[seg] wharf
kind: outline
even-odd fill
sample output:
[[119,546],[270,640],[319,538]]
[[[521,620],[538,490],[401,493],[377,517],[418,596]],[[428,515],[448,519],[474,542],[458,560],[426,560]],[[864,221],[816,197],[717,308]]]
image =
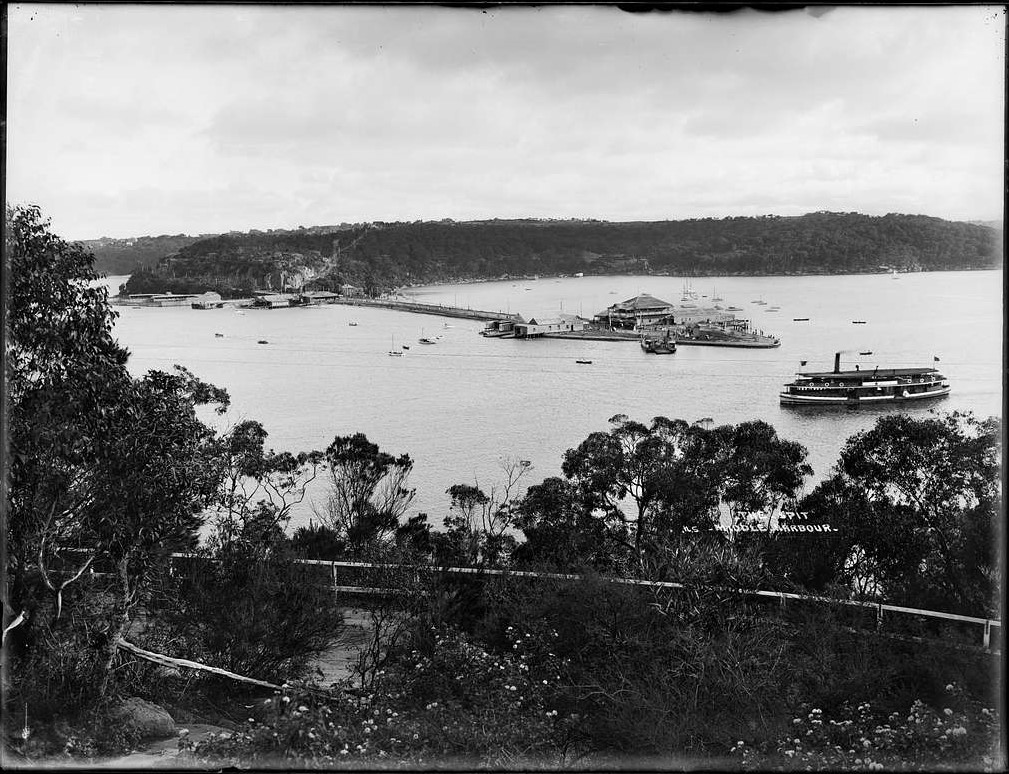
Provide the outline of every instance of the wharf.
[[[723,334],[718,338],[693,338],[677,332],[675,338],[677,346],[684,345],[748,348],[774,348],[780,346],[780,341],[776,338],[751,334]],[[555,339],[568,339],[602,341],[632,341],[636,342],[640,340],[640,334],[630,331],[609,331],[584,329],[575,331],[551,332],[543,334],[542,338]]]
[[390,309],[400,311],[448,317],[487,321],[500,320],[505,321],[520,320],[520,315],[510,313],[480,310],[397,300],[342,297],[329,303],[353,306]]

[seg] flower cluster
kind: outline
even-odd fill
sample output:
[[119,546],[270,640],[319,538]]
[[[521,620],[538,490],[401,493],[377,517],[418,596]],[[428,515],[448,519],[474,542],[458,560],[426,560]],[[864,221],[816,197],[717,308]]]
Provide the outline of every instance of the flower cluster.
[[739,756],[744,768],[753,769],[784,766],[815,770],[928,770],[940,766],[956,765],[996,770],[998,724],[996,712],[966,701],[958,687],[952,684],[947,687],[953,706],[935,710],[919,700],[913,703],[906,715],[896,712],[880,718],[869,703],[842,705],[837,718],[827,718],[820,708],[809,708],[792,720],[791,733],[771,749],[767,746],[758,749],[740,740],[729,751]]
[[[377,673],[369,693],[329,698],[289,691],[280,692],[264,706],[260,722],[250,719],[238,733],[212,738],[189,748],[198,761],[243,766],[279,763],[298,766],[405,765],[421,766],[427,761],[454,759],[486,764],[548,758],[557,752],[559,735],[569,720],[550,704],[559,672],[558,664],[531,657],[529,636],[514,632],[508,653],[493,652],[453,629],[441,628],[432,631],[431,648],[408,650]],[[540,667],[546,662],[552,665],[545,671]]]

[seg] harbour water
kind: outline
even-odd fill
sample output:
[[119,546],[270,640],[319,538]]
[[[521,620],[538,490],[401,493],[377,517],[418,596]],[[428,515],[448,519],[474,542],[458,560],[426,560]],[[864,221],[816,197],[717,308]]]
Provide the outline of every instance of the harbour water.
[[[778,390],[798,370],[830,370],[834,352],[843,350],[842,367],[937,366],[951,379],[953,394],[937,403],[901,407],[918,415],[933,409],[971,411],[980,416],[1002,414],[1002,271],[963,272],[827,276],[694,278],[625,276],[519,280],[414,288],[408,293],[418,301],[543,316],[564,312],[589,317],[610,305],[644,292],[679,304],[686,282],[698,297],[688,303],[739,307],[756,328],[780,337],[782,346],[767,351],[681,346],[673,356],[646,355],[635,343],[561,340],[499,340],[480,337],[481,323],[378,309],[332,306],[261,311],[120,308],[115,333],[132,354],[129,367],[137,374],[178,364],[231,392],[232,407],[220,426],[248,417],[263,422],[275,450],[324,449],[335,436],[362,432],[390,454],[409,453],[416,462],[410,483],[418,492],[409,513],[426,512],[437,525],[448,507],[447,488],[456,483],[476,483],[487,492],[503,483],[502,461],[527,460],[533,464],[526,485],[560,473],[563,454],[619,414],[645,422],[659,415],[691,421],[710,417],[717,425],[760,418],[771,423],[782,436],[806,445],[815,474],[809,486],[828,474],[845,440],[894,408],[793,408],[779,406]],[[309,520],[311,508],[298,509],[291,525]],[[410,346],[402,357],[388,357],[389,349]],[[436,345],[418,345],[420,336],[436,339]],[[125,278],[109,277],[108,284],[115,289]]]

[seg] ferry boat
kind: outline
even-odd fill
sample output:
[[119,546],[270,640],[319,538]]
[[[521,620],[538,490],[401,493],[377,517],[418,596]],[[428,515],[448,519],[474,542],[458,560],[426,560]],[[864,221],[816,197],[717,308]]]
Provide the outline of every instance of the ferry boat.
[[906,368],[862,370],[840,370],[840,353],[835,353],[834,370],[827,372],[804,372],[796,374],[796,380],[786,385],[780,395],[780,404],[785,405],[848,405],[898,403],[943,397],[950,392],[950,384],[946,377],[934,368]]
[[640,343],[642,350],[647,353],[654,354],[673,354],[676,350],[676,340],[670,336],[667,330],[662,338],[654,338],[642,337]]

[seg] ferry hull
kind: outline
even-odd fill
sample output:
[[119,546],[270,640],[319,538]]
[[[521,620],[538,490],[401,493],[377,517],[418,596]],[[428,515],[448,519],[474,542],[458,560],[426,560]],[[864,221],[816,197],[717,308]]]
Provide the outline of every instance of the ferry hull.
[[911,394],[906,397],[899,394],[871,395],[846,397],[848,396],[818,396],[793,394],[784,392],[779,395],[781,405],[810,405],[814,406],[833,405],[845,405],[903,403],[946,397],[950,391],[951,387],[944,387],[924,392]]

